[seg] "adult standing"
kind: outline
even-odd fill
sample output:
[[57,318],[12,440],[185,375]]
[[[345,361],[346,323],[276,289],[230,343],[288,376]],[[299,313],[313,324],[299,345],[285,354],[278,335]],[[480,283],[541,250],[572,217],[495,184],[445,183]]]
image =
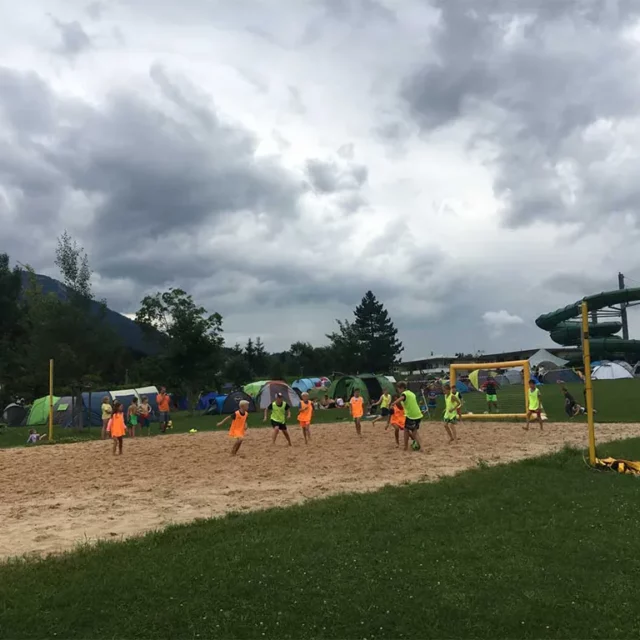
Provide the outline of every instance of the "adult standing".
[[170,413],[170,397],[167,393],[165,387],[161,387],[160,391],[156,398],[159,415],[160,429],[162,433],[165,433],[169,424],[171,418]]

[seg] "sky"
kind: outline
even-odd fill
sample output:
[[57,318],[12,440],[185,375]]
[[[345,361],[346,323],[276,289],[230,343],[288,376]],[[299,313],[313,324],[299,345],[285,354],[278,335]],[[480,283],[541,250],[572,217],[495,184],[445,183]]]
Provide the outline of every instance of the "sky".
[[[509,350],[553,345],[547,334],[535,328],[535,318],[591,293],[616,288],[618,271],[626,273],[630,287],[640,283],[640,0],[182,0],[35,0],[0,7],[0,251],[53,277],[56,237],[65,229],[88,251],[95,293],[114,310],[134,315],[144,294],[182,287],[209,311],[222,313],[227,344],[260,336],[270,351],[284,350],[300,339],[320,346],[369,289],[385,304],[399,331],[407,360],[442,353]],[[631,333],[640,338],[640,311],[630,311]]]

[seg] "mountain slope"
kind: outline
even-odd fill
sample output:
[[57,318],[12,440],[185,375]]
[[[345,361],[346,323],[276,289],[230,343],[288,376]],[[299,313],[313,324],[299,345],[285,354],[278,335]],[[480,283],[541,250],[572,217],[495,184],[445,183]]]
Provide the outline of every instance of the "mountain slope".
[[[107,308],[105,317],[106,321],[115,331],[122,341],[125,347],[141,355],[152,355],[158,352],[158,346],[148,339],[137,324],[132,320],[119,313]],[[44,293],[51,293],[63,300],[67,298],[67,290],[64,284],[48,276],[36,274],[37,284],[42,288]],[[97,315],[101,312],[102,307],[99,302],[91,301],[91,311]],[[29,275],[23,271],[23,287],[27,287]]]

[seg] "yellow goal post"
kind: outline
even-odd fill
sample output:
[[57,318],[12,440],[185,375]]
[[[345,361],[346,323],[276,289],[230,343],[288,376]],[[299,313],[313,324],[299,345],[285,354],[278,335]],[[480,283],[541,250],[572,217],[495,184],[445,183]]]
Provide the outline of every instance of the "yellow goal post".
[[471,363],[454,363],[450,365],[450,384],[454,390],[460,373],[461,372],[467,372],[470,374],[475,371],[486,370],[492,371],[513,368],[522,368],[522,412],[502,413],[463,413],[464,420],[473,419],[488,419],[492,420],[499,419],[526,419],[527,415],[528,395],[528,386],[530,378],[530,365],[528,360],[517,360],[519,361]]

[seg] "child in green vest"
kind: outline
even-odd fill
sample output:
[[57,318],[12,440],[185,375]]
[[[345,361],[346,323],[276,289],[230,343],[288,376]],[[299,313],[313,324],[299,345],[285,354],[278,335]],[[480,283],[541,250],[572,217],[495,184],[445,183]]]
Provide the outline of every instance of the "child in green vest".
[[264,410],[264,422],[266,422],[270,411],[270,417],[273,430],[272,443],[275,444],[278,435],[281,431],[290,446],[293,446],[286,425],[286,419],[291,417],[291,413],[289,405],[285,402],[282,394],[278,393],[274,402]]

